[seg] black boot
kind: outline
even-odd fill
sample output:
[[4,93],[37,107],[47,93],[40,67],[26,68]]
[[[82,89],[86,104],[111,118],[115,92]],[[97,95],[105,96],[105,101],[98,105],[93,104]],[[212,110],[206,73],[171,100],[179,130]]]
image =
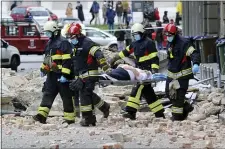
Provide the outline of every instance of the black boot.
[[184,118],[183,114],[178,114],[172,113],[172,117],[171,120],[174,121],[183,121],[184,119]]
[[194,108],[189,102],[185,101],[184,105],[183,114],[184,119],[187,119],[189,113],[193,111],[194,109]]
[[128,118],[132,120],[136,120],[136,112],[138,112],[134,109],[130,107],[124,107],[124,110],[123,108],[121,113],[124,118]]
[[82,112],[82,118],[80,122],[80,125],[86,127],[91,126],[89,125],[96,126],[96,117],[97,116],[93,115],[92,111],[88,112]]
[[42,115],[40,114],[36,114],[38,115],[33,116],[33,118],[35,121],[39,121],[41,123],[46,124],[46,118]]
[[109,112],[110,106],[108,103],[104,102],[104,104],[98,109],[103,112],[103,114],[104,118],[108,118],[110,111]]
[[163,112],[164,112],[164,108],[163,110],[161,110],[155,113],[155,117],[158,118],[165,118],[165,116]]
[[63,123],[66,123],[70,125],[71,124],[75,123],[75,121],[73,120],[64,120]]

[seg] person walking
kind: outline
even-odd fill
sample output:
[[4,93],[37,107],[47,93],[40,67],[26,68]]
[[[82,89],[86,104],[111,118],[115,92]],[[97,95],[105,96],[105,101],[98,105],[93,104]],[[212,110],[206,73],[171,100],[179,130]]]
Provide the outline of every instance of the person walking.
[[72,4],[70,3],[68,3],[66,11],[66,13],[65,13],[67,17],[73,17],[73,11]]
[[95,21],[95,25],[100,25],[99,12],[100,7],[97,1],[93,1],[92,8],[91,8],[94,14]]
[[169,23],[169,19],[167,15],[168,15],[168,11],[164,11],[163,20],[164,25],[165,23]]
[[113,33],[112,29],[113,31],[114,29],[114,19],[116,15],[116,13],[113,9],[111,5],[109,8],[110,9],[108,9],[106,14],[107,18],[108,28],[110,31],[109,31],[112,35]]
[[92,22],[95,18],[94,11],[93,13],[92,5],[89,12],[91,13],[92,17],[92,19],[90,21],[90,26]]
[[58,93],[59,93],[61,97],[63,102],[64,114],[64,122],[70,124],[75,122],[75,116],[71,90],[69,88],[69,80],[72,79],[71,73],[72,61],[71,57],[72,51],[72,46],[66,38],[62,37],[60,33],[62,31],[58,27],[57,23],[54,21],[47,21],[44,26],[44,31],[49,40],[45,48],[45,57],[40,69],[41,73],[41,77],[47,76],[44,86],[42,90],[43,94],[42,100],[40,106],[38,107],[38,111],[37,115],[33,116],[33,119],[42,123],[46,123],[47,118],[52,107],[52,105]]
[[102,9],[102,13],[104,21],[103,24],[107,24],[106,20],[107,22],[107,19],[106,14],[108,6],[107,8],[107,2],[105,0],[103,3]]
[[[147,70],[152,72],[152,76],[153,80],[156,76],[153,74],[158,73],[159,65],[159,59],[157,55],[157,49],[155,48],[155,44],[151,39],[147,38],[146,37],[144,33],[145,31],[143,24],[135,23],[131,28],[131,32],[134,38],[134,41],[127,48],[120,52],[112,58],[109,62],[110,65],[113,66],[117,60],[127,57],[134,53],[136,63],[137,67],[143,70]],[[130,120],[135,120],[138,108],[139,110],[141,97],[145,98],[151,110],[155,115],[157,117],[164,117],[164,109],[158,97],[157,97],[151,84],[137,84],[132,90],[129,98],[125,107],[123,117],[128,118],[132,119]]]
[[173,24],[167,24],[164,29],[164,32],[167,37],[167,38],[169,45],[169,49],[167,50],[168,58],[168,62],[166,86],[165,91],[167,96],[170,100],[172,103],[172,120],[177,121],[181,121],[185,120],[188,116],[189,112],[190,112],[194,109],[193,108],[190,104],[190,103],[185,100],[185,96],[187,92],[189,84],[189,80],[194,78],[194,75],[199,71],[200,59],[200,55],[198,50],[197,50],[193,47],[191,42],[183,37],[181,35],[177,34],[178,28]]
[[127,12],[129,5],[128,1],[127,0],[123,0],[122,4],[123,8],[123,22],[125,25],[127,18]]
[[83,24],[84,19],[85,20],[83,12],[83,7],[81,3],[80,4],[80,0],[79,2],[78,0],[76,8],[78,13],[78,17]]
[[116,14],[118,19],[118,23],[119,25],[122,24],[122,19],[123,9],[122,2],[120,1],[118,1],[116,5]]
[[87,126],[91,125],[95,126],[96,124],[96,117],[94,111],[95,108],[98,108],[103,114],[104,118],[108,118],[109,114],[110,105],[103,100],[95,93],[94,92],[96,81],[97,83],[99,78],[98,75],[100,74],[99,69],[100,68],[106,73],[111,71],[111,69],[106,60],[99,46],[89,38],[82,34],[82,27],[77,23],[73,23],[70,27],[68,31],[68,34],[71,40],[71,42],[74,46],[74,53],[72,58],[73,60],[73,67],[74,71],[78,74],[77,78],[70,83],[70,89],[74,91],[79,91],[80,93],[80,105],[81,103],[80,109],[82,114],[82,118],[80,122],[81,127],[82,126]]

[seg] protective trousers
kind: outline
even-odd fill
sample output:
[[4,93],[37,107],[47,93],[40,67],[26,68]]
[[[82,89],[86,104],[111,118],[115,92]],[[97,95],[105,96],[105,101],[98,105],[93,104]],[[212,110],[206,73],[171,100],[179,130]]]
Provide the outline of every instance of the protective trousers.
[[47,118],[48,115],[54,101],[54,100],[58,93],[59,93],[63,102],[64,112],[64,119],[67,121],[75,121],[74,106],[73,108],[72,94],[71,90],[69,88],[69,83],[62,83],[58,82],[58,80],[61,75],[58,74],[53,72],[50,72],[47,76],[47,78],[44,84],[43,91],[43,96],[42,101],[38,109],[38,113],[46,118]]
[[151,85],[152,84],[147,84],[149,85],[138,85],[134,87],[133,88],[132,90],[126,106],[126,111],[132,113],[136,113],[140,106],[140,101],[141,97],[144,97],[149,106],[149,107],[153,113],[154,113],[156,117],[164,117],[163,111],[164,113],[164,108],[159,99],[157,99],[157,97]]
[[84,87],[80,92],[80,104],[81,104],[80,108],[82,115],[83,118],[86,119],[84,118],[91,119],[88,117],[92,117],[94,114],[94,108],[97,108],[104,113],[107,112],[108,108],[108,104],[100,98],[97,94],[93,92],[95,87],[95,79],[93,79],[89,77],[90,78],[85,79],[85,82]]
[[75,116],[80,117],[80,106],[79,95],[79,91],[73,91],[73,102],[74,108]]
[[180,121],[184,120],[187,116],[186,114],[190,111],[186,111],[189,110],[184,107],[189,106],[186,102],[188,102],[185,99],[185,95],[187,91],[189,84],[189,79],[182,79],[178,80],[180,88],[176,90],[176,94],[174,100],[170,95],[171,90],[170,88],[170,84],[173,80],[168,78],[166,82],[166,89],[165,89],[167,97],[169,98],[172,103],[172,112],[173,120],[177,120]]

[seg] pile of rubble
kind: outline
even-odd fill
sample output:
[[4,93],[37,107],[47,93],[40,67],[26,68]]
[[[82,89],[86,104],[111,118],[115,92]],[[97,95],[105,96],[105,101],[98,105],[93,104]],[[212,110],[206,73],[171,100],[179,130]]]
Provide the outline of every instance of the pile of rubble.
[[[159,119],[154,117],[153,113],[149,112],[137,112],[137,120],[133,121],[122,118],[120,114],[120,110],[125,104],[131,90],[132,86],[109,86],[102,88],[96,87],[96,92],[111,105],[111,113],[108,119],[104,119],[97,113],[97,127],[93,127],[82,129],[78,123],[70,125],[62,124],[63,118],[59,117],[48,118],[48,124],[43,125],[37,122],[34,122],[30,116],[20,117],[15,117],[12,115],[2,115],[3,147],[38,147],[63,148],[85,147],[114,148],[138,148],[142,147],[161,148],[167,148],[165,147],[176,148],[180,147],[187,148],[195,147],[202,148],[222,148],[225,136],[225,125],[223,125],[222,116],[219,120],[217,115],[225,109],[225,98],[223,89],[213,88],[206,85],[201,85],[201,87],[189,88],[189,92],[186,97],[193,100],[195,108],[193,112],[191,112],[187,120],[180,122],[173,122],[168,119]],[[32,71],[24,76],[16,75],[16,73],[7,69],[2,69],[2,104],[8,104],[16,99],[26,107],[26,113],[35,114],[31,112],[36,112],[41,100],[43,83],[46,79],[39,76],[39,70]],[[62,115],[62,102],[58,96],[51,111],[56,111]],[[163,92],[163,90],[165,82],[159,82],[155,88],[156,91]],[[20,142],[22,136],[25,140],[26,144]],[[15,142],[15,146],[9,141],[13,139]],[[48,135],[49,141],[42,137]],[[195,94],[195,98],[191,97]]]

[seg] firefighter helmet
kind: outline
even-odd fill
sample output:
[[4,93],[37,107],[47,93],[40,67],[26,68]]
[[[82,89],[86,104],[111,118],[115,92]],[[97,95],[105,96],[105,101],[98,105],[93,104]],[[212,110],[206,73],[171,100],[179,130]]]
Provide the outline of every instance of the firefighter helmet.
[[44,31],[56,32],[54,31],[58,30],[58,26],[56,22],[54,21],[47,21],[44,25]]
[[63,37],[67,37],[68,31],[70,27],[71,24],[65,24],[61,31],[61,34]]
[[80,34],[81,34],[82,29],[80,24],[78,23],[72,23],[69,28],[68,31],[69,36],[72,37],[76,36]]
[[139,23],[135,23],[131,28],[131,32],[132,34],[140,32],[140,33],[144,33],[145,29],[144,31],[144,26],[143,25]]
[[167,24],[164,29],[164,32],[166,35],[169,34],[175,35],[177,32],[177,27],[173,24]]

